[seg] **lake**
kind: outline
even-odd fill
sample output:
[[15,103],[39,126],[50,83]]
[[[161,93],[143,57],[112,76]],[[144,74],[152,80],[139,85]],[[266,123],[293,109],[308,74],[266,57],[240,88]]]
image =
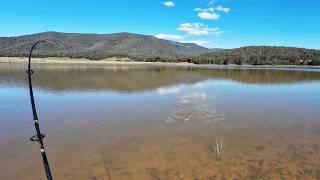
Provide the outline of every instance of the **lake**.
[[[35,65],[33,79],[36,103],[42,131],[47,135],[44,141],[54,179],[87,179],[91,180],[104,179],[285,179],[320,179],[320,70],[279,68],[266,69],[242,68],[244,69],[175,66],[127,65],[105,65],[101,66],[87,65]],[[27,84],[26,66],[21,64],[0,64],[0,107],[1,111],[0,132],[0,180],[35,180],[46,179],[38,145],[29,141],[30,137],[35,134]]]

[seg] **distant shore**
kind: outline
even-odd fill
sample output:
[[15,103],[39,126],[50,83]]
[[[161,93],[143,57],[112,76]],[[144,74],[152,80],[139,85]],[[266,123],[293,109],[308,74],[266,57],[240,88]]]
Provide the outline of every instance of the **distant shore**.
[[[150,64],[147,62],[137,62],[130,60],[126,58],[112,58],[96,61],[87,59],[77,58],[72,58],[74,59],[68,58],[61,58],[49,57],[47,58],[32,58],[32,64],[98,64],[96,65],[105,64]],[[28,63],[28,58],[26,57],[0,57],[0,63],[9,63],[13,64],[18,63]]]
[[[228,64],[230,65],[207,64],[196,64],[184,62],[179,63],[161,62],[145,62],[133,61],[127,58],[110,58],[102,60],[97,61],[86,59],[77,58],[79,59],[72,58],[74,59],[67,58],[49,57],[47,58],[32,58],[32,64],[65,65],[148,65],[171,66],[187,66],[196,67],[229,68],[291,68],[314,69],[320,69],[320,66],[316,66],[294,65],[245,65],[247,64],[242,65]],[[28,61],[28,57],[0,57],[0,64],[26,64]]]

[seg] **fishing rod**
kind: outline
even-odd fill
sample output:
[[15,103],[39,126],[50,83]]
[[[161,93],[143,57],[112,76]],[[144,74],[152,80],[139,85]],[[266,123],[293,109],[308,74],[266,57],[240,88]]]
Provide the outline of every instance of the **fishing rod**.
[[[43,43],[57,43],[51,40],[40,40],[33,44],[29,54],[28,67],[27,72],[28,76],[29,88],[31,104],[34,122],[34,124],[36,131],[36,135],[33,136],[29,139],[33,142],[38,142],[39,146],[40,146],[40,150],[43,161],[43,163],[46,174],[48,180],[52,180],[53,179],[52,176],[48,160],[46,153],[45,148],[43,141],[45,134],[42,134],[40,128],[39,121],[36,108],[33,91],[32,82],[32,75],[34,72],[31,68],[31,63],[32,53],[38,44]],[[65,46],[64,47],[70,52]]]

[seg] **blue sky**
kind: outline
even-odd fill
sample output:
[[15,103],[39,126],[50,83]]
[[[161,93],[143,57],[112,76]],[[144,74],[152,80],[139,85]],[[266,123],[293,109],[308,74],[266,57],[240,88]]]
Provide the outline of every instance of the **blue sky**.
[[92,33],[99,33],[103,34],[121,32],[127,32],[150,35],[182,42],[194,42],[207,47],[232,48],[251,45],[266,45],[291,46],[320,49],[320,0],[314,0],[172,0],[168,1],[154,0],[34,0],[30,1],[24,0],[3,0],[0,7],[0,36],[14,36],[48,31]]

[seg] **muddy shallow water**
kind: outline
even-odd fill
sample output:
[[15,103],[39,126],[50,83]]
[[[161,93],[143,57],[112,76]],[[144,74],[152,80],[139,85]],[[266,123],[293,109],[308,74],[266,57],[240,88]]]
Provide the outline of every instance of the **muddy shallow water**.
[[[286,69],[227,69],[213,68],[142,66],[74,66],[40,65],[35,67],[34,82],[36,99],[41,128],[46,135],[45,142],[53,175],[55,179],[179,179],[320,179],[320,70]],[[31,110],[28,93],[25,67],[21,65],[0,65],[0,180],[32,180],[45,178],[38,145],[27,140],[34,134]]]

